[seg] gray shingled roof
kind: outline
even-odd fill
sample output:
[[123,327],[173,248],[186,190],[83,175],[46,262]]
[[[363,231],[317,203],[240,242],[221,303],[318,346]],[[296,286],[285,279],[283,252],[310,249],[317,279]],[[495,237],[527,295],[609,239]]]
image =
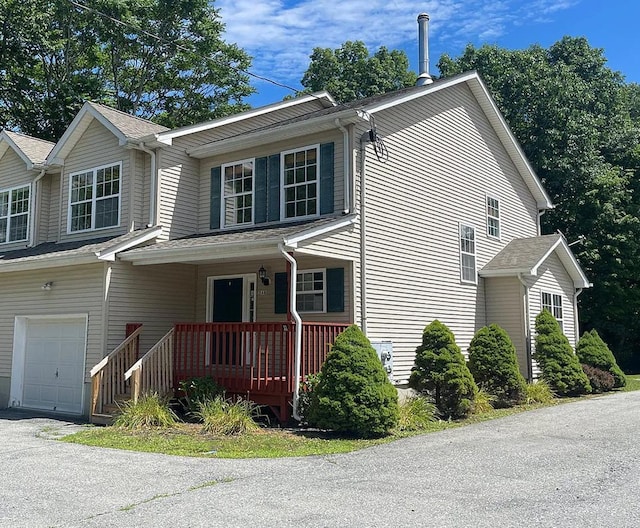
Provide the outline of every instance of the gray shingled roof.
[[27,135],[5,130],[6,135],[7,135],[33,164],[43,164],[47,156],[54,146],[54,143],[33,137]]
[[149,121],[100,104],[89,102],[92,107],[103,116],[119,130],[120,130],[125,137],[133,139],[139,139],[148,135],[168,131],[168,128]]
[[562,236],[559,234],[548,235],[535,237],[514,239],[507,244],[495,257],[482,268],[481,272],[494,271],[513,271],[514,273],[533,269],[558,241]]

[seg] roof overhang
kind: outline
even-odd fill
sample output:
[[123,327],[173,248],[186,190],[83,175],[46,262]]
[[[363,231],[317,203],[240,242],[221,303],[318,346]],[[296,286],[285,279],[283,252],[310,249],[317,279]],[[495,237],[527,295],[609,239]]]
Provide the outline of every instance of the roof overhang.
[[152,228],[144,230],[142,234],[135,238],[106,247],[95,253],[99,260],[108,261],[115,261],[117,254],[128,249],[130,249],[155,238],[162,233],[162,226],[156,226]]
[[24,162],[28,171],[36,170],[38,171],[46,169],[46,165],[42,163],[34,162],[15,142],[4,130],[0,134],[0,158],[2,158],[9,148],[12,148],[15,152]]
[[359,122],[368,121],[368,113],[355,109],[346,109],[341,111],[277,126],[268,127],[254,132],[247,133],[187,149],[187,154],[192,157],[200,159],[235,151],[240,149],[251,148],[264,144],[266,140],[273,142],[325,131]]

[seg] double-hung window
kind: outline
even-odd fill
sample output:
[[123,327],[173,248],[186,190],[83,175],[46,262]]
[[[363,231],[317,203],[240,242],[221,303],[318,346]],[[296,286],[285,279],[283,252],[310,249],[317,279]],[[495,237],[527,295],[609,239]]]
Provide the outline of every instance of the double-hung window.
[[471,226],[463,224],[460,224],[459,229],[460,251],[461,282],[476,284],[477,280],[476,265],[476,257],[475,228]]
[[546,310],[550,312],[555,318],[558,322],[562,330],[563,328],[563,320],[562,299],[562,295],[545,292],[542,292],[541,296],[542,310]]
[[315,216],[319,214],[318,186],[319,176],[318,164],[319,158],[319,144],[297,150],[281,152],[281,164],[283,172],[283,183],[284,195],[282,204],[281,217],[287,219]]
[[498,239],[500,238],[500,206],[499,201],[497,198],[490,196],[486,196],[487,222],[487,236]]
[[28,185],[11,189],[0,191],[0,243],[7,243],[27,240],[28,236],[29,215],[30,193],[30,186]]
[[223,199],[222,216],[222,225],[226,227],[235,226],[253,223],[254,197],[254,159],[232,163],[222,166],[222,191]]
[[308,270],[302,271],[297,274],[296,285],[297,298],[296,299],[296,309],[300,312],[326,312],[326,281],[324,268],[316,270]]
[[121,175],[121,163],[112,165],[100,167],[77,173],[71,174],[70,181],[69,232],[77,232],[119,226]]

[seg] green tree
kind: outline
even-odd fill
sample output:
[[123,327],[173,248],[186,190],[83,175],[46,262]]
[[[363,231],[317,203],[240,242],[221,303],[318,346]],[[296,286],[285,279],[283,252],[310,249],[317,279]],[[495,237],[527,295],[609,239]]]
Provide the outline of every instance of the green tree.
[[387,434],[398,424],[399,416],[398,397],[396,388],[391,384],[378,356],[367,338],[356,325],[352,325],[337,337],[322,367],[317,383],[312,391],[308,411],[308,423],[313,426],[363,437],[372,437]]
[[603,50],[590,47],[586,39],[565,37],[547,49],[537,46],[522,50],[507,50],[494,46],[468,47],[460,57],[454,59],[444,54],[437,65],[444,77],[474,69],[480,73],[556,206],[542,217],[545,233],[561,229],[571,243],[584,235],[584,243],[573,248],[594,286],[580,295],[582,326],[600,328],[619,358],[640,350],[640,290],[637,279],[640,274],[640,195],[637,190],[640,162],[640,100],[637,85],[626,85],[621,74],[607,68]]
[[591,392],[591,388],[588,379],[581,366],[569,342],[562,332],[558,322],[549,311],[544,310],[536,317],[535,324],[536,335],[535,340],[535,352],[532,356],[537,362],[542,372],[542,377],[556,394],[560,396],[568,396],[585,394]]
[[398,50],[389,51],[383,45],[371,56],[363,41],[347,41],[339,48],[333,50],[329,48],[314,48],[309,66],[304,75],[301,82],[308,92],[326,90],[341,103],[388,92],[414,85],[416,80],[416,74],[409,70],[409,62],[405,52]]
[[618,365],[612,353],[606,344],[600,337],[595,329],[584,333],[577,343],[576,349],[576,353],[580,363],[608,372],[614,377],[614,387],[618,388],[626,386],[626,377]]
[[441,415],[446,418],[460,418],[468,416],[473,410],[473,403],[478,390],[473,378],[465,362],[464,357],[455,341],[455,337],[448,327],[436,319],[424,328],[422,339],[422,343],[416,350],[415,365],[410,377],[409,383],[410,387],[432,397]]

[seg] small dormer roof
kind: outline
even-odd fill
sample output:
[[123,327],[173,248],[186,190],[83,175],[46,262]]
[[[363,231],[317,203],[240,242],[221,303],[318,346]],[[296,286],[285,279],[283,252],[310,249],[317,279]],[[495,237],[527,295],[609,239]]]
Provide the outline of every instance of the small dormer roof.
[[54,146],[54,143],[23,134],[6,130],[3,130],[0,134],[0,157],[5,153],[8,148],[12,148],[16,153],[25,163],[28,170],[43,168],[47,156],[51,151]]

